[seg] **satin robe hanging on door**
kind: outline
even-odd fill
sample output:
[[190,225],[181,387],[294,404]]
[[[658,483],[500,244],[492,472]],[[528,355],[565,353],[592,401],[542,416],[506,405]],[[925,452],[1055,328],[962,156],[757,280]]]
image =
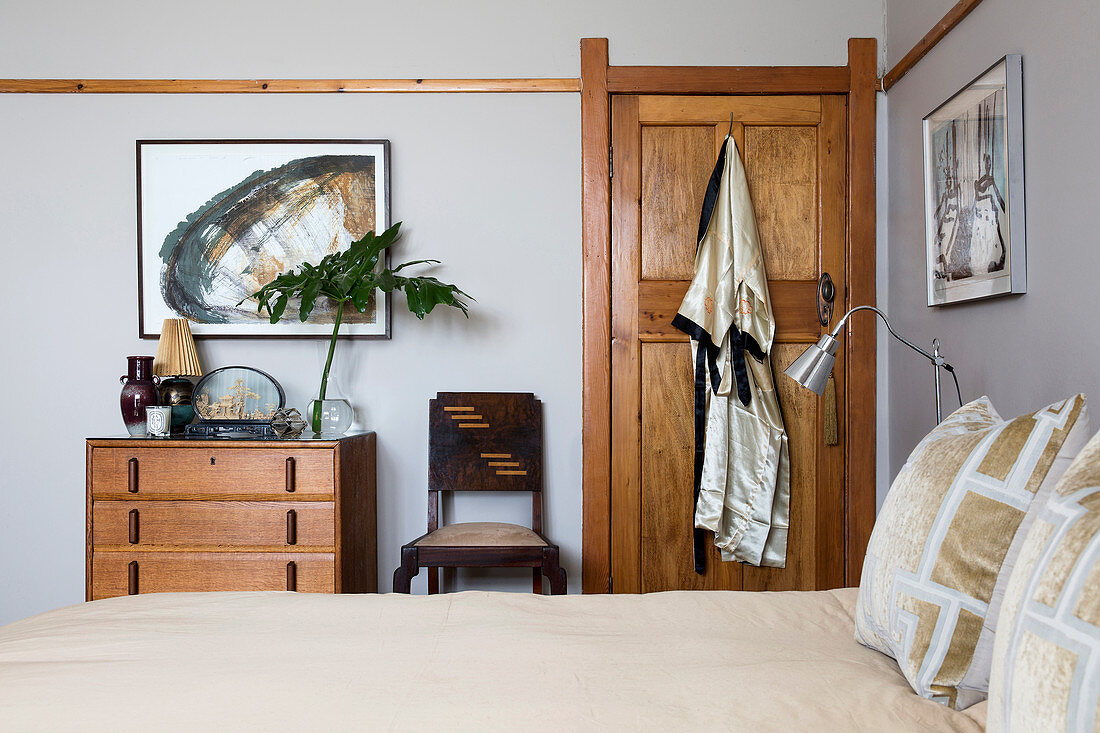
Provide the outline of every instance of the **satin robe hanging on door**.
[[790,467],[787,437],[774,385],[770,354],[775,328],[762,253],[744,168],[733,137],[727,135],[706,192],[700,226],[694,278],[672,324],[691,336],[696,380],[696,502],[694,520],[696,529],[695,570],[704,572],[700,530],[710,530],[724,561],[736,560],[759,566],[784,567],[789,517]]

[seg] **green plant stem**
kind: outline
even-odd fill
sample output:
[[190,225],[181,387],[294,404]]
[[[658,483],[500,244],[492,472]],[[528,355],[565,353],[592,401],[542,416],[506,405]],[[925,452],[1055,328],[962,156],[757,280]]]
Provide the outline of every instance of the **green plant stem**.
[[326,397],[328,381],[338,335],[342,320],[342,316],[346,301],[341,300],[338,305],[333,332],[331,338],[326,361],[322,374],[318,398],[314,405],[312,420],[312,426],[315,433],[321,433],[321,418],[322,402]]

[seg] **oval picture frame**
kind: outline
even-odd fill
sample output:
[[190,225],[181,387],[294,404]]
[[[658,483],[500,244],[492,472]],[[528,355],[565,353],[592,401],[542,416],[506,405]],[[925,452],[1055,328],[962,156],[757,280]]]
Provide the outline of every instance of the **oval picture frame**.
[[270,420],[275,411],[285,407],[285,393],[276,379],[261,370],[251,367],[235,365],[218,368],[204,375],[195,386],[191,403],[200,422],[229,424],[262,422]]

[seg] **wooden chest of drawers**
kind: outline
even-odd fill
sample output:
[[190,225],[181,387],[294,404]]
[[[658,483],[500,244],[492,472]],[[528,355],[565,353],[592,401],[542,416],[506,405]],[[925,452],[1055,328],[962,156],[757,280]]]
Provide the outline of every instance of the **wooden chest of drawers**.
[[244,590],[293,590],[315,592],[376,592],[375,434],[367,433],[329,439],[241,440],[112,438],[87,440],[86,599],[148,592]]

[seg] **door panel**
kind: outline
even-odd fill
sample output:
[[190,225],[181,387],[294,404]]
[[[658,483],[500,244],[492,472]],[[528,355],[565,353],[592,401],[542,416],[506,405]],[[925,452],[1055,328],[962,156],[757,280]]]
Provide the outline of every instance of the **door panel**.
[[787,567],[783,569],[743,566],[743,587],[747,590],[787,590],[810,589],[817,587],[814,581],[816,524],[814,510],[816,502],[816,460],[817,446],[815,438],[817,405],[818,401],[815,394],[803,388],[781,374],[804,350],[805,344],[779,343],[773,348],[772,359],[778,393],[789,441],[791,480],[791,502],[790,507]]
[[642,169],[641,240],[641,273],[644,280],[688,280],[692,279],[697,229],[684,220],[684,212],[700,211],[709,176],[714,165],[714,135],[712,126],[646,126],[641,129]]
[[730,589],[741,587],[741,563],[722,563],[719,551],[712,545],[708,547],[708,573],[704,576],[697,575],[693,568],[693,534],[683,528],[691,526],[693,515],[694,427],[693,403],[694,397],[693,380],[684,378],[684,363],[691,360],[690,345],[685,341],[648,344],[642,350],[641,551],[641,591]]
[[689,345],[682,343],[655,343],[644,347],[642,366],[641,537],[641,562],[642,592],[669,588],[700,589],[704,587],[703,578],[694,573],[692,567],[692,533],[683,531],[692,523],[692,483],[681,481],[684,475],[692,476],[694,453],[693,382],[683,379],[683,362],[691,358]]
[[757,223],[768,277],[772,280],[817,280],[817,220],[816,216],[817,176],[816,163],[817,127],[797,126],[746,126],[743,160],[753,202],[757,202]]
[[[612,579],[615,592],[645,592],[672,589],[804,589],[840,586],[844,579],[844,445],[823,445],[823,402],[782,375],[782,370],[824,331],[816,317],[816,282],[820,272],[829,271],[839,291],[837,309],[844,307],[845,279],[846,104],[843,97],[656,97],[614,96],[612,102],[613,181],[612,186]],[[733,114],[733,135],[743,156],[758,222],[777,327],[772,359],[790,443],[792,485],[787,567],[780,569],[721,562],[718,551],[711,546],[705,576],[693,572],[692,543],[694,430],[691,355],[686,336],[669,325],[693,275],[698,220],[706,185]],[[838,408],[843,406],[844,348],[839,349],[836,368]]]

